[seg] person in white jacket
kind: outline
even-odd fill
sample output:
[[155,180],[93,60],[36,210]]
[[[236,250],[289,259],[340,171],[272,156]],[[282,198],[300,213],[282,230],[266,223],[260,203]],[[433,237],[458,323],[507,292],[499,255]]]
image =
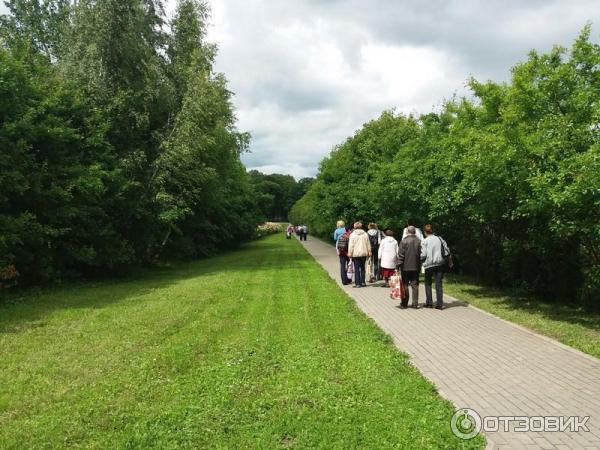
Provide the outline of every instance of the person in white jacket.
[[393,232],[389,229],[385,231],[385,238],[381,240],[378,251],[378,257],[383,279],[385,283],[382,287],[389,287],[389,279],[395,272],[398,262],[398,252],[399,248],[397,240],[393,236]]

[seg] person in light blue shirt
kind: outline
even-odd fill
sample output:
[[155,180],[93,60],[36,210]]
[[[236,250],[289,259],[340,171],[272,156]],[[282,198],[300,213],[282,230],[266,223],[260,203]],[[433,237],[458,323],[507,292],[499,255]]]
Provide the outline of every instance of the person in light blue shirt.
[[336,223],[336,229],[333,234],[333,238],[336,244],[340,236],[346,232],[345,226],[345,222],[342,220],[338,220]]

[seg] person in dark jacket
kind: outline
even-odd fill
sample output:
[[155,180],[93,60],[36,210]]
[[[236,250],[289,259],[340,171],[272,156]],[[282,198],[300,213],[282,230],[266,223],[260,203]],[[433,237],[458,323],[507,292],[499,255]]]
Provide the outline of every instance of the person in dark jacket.
[[[401,242],[399,248],[399,264],[401,268],[401,275],[408,291],[408,285],[412,293],[412,308],[419,309],[419,277],[421,269],[421,241],[416,234],[416,228],[410,225],[407,229],[407,236]],[[400,307],[407,308],[409,299],[409,292],[402,300]]]

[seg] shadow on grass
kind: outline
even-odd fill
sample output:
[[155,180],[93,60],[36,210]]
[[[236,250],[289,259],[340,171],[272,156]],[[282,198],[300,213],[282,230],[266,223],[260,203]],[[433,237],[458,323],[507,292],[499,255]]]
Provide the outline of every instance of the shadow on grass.
[[492,287],[482,285],[467,277],[454,275],[448,278],[449,283],[460,290],[460,292],[480,301],[498,305],[508,310],[515,311],[521,311],[541,316],[546,319],[559,322],[565,322],[580,325],[591,330],[600,331],[600,312],[591,312],[586,310],[579,306],[547,301],[542,299]]
[[59,309],[101,309],[109,305],[136,298],[190,279],[206,277],[216,274],[231,274],[232,278],[241,274],[268,272],[278,269],[295,270],[304,270],[312,264],[312,259],[296,244],[289,240],[286,246],[284,234],[281,239],[269,237],[242,245],[240,249],[229,251],[217,256],[185,263],[179,262],[142,270],[132,275],[96,281],[81,281],[44,288],[32,288],[0,293],[0,333],[19,332],[25,328],[43,325],[44,317]]

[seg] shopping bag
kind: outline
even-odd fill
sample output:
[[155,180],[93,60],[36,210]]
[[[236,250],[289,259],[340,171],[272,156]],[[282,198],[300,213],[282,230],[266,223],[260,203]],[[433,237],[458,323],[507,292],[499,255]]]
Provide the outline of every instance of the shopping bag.
[[390,292],[390,298],[397,300],[407,300],[408,296],[408,292],[407,287],[397,270],[394,276],[390,277],[389,283],[391,291]]
[[353,281],[354,271],[353,263],[351,259],[347,262],[347,266],[346,270],[347,272],[347,277],[350,282]]
[[374,262],[373,257],[368,257],[366,265],[366,278],[369,282],[373,283],[375,281],[374,266]]
[[390,289],[390,298],[397,300],[401,300],[403,297],[403,282],[400,275],[397,270],[394,275],[390,277],[389,281]]

